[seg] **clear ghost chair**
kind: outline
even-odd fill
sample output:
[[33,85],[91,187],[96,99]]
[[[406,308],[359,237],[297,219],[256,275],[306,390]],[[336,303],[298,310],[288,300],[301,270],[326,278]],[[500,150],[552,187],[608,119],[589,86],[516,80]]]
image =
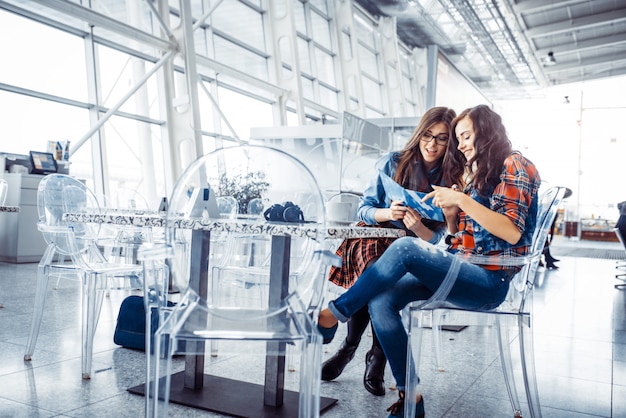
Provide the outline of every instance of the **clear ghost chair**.
[[[153,241],[153,232],[151,228],[145,228],[130,225],[116,228],[116,234],[112,242],[108,247],[108,252],[105,253],[108,259],[112,261],[119,260],[125,264],[137,263],[137,253],[138,249],[142,243]],[[120,187],[115,190],[113,199],[114,207],[106,209],[124,212],[139,213],[150,211],[151,209],[146,198],[134,189],[126,187]]]
[[[176,285],[182,291],[179,303],[171,309],[164,309],[164,303],[157,303],[164,313],[163,322],[155,334],[155,349],[149,359],[154,375],[147,387],[154,401],[148,415],[166,416],[169,402],[189,402],[191,396],[206,402],[221,402],[235,409],[222,412],[235,415],[250,415],[250,405],[259,409],[277,407],[290,409],[290,416],[317,417],[320,411],[321,336],[316,329],[315,322],[320,308],[328,265],[338,258],[322,249],[325,232],[324,199],[313,175],[300,161],[282,151],[262,146],[245,145],[220,149],[198,159],[187,168],[174,187],[166,220],[166,249],[153,248],[157,258],[165,256],[170,260]],[[271,222],[259,217],[246,217],[238,220],[222,219],[212,198],[219,193],[219,178],[246,179],[260,174],[266,184],[261,196],[273,203],[291,202],[300,206],[297,196],[307,196],[306,208],[303,212],[303,221]],[[263,359],[247,372],[248,382],[238,382],[236,391],[218,396],[202,392],[205,379],[210,378],[214,389],[228,380],[210,374],[214,363],[205,360],[205,344],[210,341],[220,341],[220,353]],[[259,294],[255,286],[238,288],[236,292],[218,290],[221,278],[211,272],[213,264],[224,266],[234,264],[241,277],[261,270],[266,281],[265,300],[258,304]],[[216,255],[224,252],[218,247],[234,241],[236,251],[250,251],[251,236],[266,244],[270,262],[240,266],[241,254],[217,261]],[[299,373],[290,374],[290,382],[296,391],[288,390],[284,373],[287,345],[293,354],[299,354]],[[180,257],[175,242],[176,231],[187,231],[191,248],[189,257]],[[185,370],[174,374],[174,354],[186,354]],[[303,271],[293,264],[291,254],[302,249],[306,252],[298,255],[298,261],[307,267]],[[256,381],[264,382],[259,398],[244,400],[258,393]],[[163,289],[159,283],[154,283],[147,270],[147,282],[150,287]],[[142,258],[152,260],[151,250],[142,248]],[[229,236],[216,242],[213,238],[214,234]],[[294,268],[301,272],[297,276],[290,273]],[[300,241],[308,241],[309,245],[302,247]]]
[[[32,359],[41,326],[50,278],[56,274],[75,273],[82,281],[82,379],[91,379],[93,344],[104,293],[108,287],[117,289],[142,288],[143,266],[114,263],[109,263],[96,245],[100,225],[66,221],[63,217],[64,213],[100,213],[100,207],[94,194],[80,181],[64,174],[52,174],[43,178],[39,185],[37,197],[39,218],[37,225],[48,245],[38,267],[33,319],[24,357],[27,362]],[[54,262],[59,258],[72,260],[61,264]]]
[[[529,409],[531,417],[541,417],[541,413],[535,371],[532,332],[532,296],[539,263],[547,236],[565,193],[565,187],[552,187],[541,194],[538,199],[537,221],[529,254],[522,257],[456,256],[455,261],[462,259],[476,264],[489,265],[514,266],[521,269],[511,279],[509,292],[504,302],[498,307],[492,310],[466,310],[445,300],[453,286],[458,272],[458,264],[454,262],[441,286],[429,300],[414,302],[407,307],[405,311],[409,333],[406,392],[405,416],[414,416],[415,401],[417,390],[416,371],[418,371],[421,352],[423,328],[432,327],[432,334],[438,369],[443,370],[441,359],[441,325],[458,325],[495,326],[498,336],[500,355],[505,382],[515,417],[522,417],[522,412],[513,371],[513,359],[519,359]],[[511,355],[511,339],[509,333],[511,327],[516,329],[520,352],[519,357]]]
[[[339,221],[347,223],[352,223],[358,221],[357,214],[360,203],[360,197],[358,194],[350,192],[340,192],[329,197],[327,201],[327,217],[330,222],[337,221],[336,219],[332,219],[332,214],[340,208],[345,212]],[[332,208],[333,205],[341,205],[341,207]]]

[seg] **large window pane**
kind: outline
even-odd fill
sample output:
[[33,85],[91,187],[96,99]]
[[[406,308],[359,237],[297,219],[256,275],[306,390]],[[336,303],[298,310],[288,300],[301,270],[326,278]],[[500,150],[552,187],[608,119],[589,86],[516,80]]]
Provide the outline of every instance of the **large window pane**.
[[336,86],[334,63],[333,62],[333,56],[322,50],[318,48],[314,49],[316,59],[317,71],[317,75],[319,79],[329,85]]
[[359,61],[361,65],[361,69],[363,73],[368,75],[373,78],[378,80],[380,77],[377,55],[375,53],[359,44],[359,52],[358,50],[359,57]]
[[218,88],[220,108],[241,139],[246,141],[249,137],[251,127],[265,127],[274,126],[271,105],[225,88]]
[[103,132],[104,144],[103,148],[106,154],[109,188],[111,195],[119,188],[129,188],[137,191],[146,198],[149,204],[156,210],[161,197],[165,195],[163,184],[164,177],[162,147],[158,127],[123,117],[112,117],[104,126]]
[[330,32],[330,22],[323,17],[314,12],[311,12],[311,17],[313,36],[316,42],[320,44],[326,48],[330,50],[332,48]]
[[381,86],[376,82],[364,76],[362,79],[364,93],[364,97],[366,104],[375,108],[379,109],[383,109],[382,102],[382,97]]
[[87,110],[54,102],[6,92],[0,90],[0,113],[2,117],[1,132],[2,152],[26,154],[31,150],[47,151],[48,140],[59,141],[70,140],[73,144],[86,133],[89,127]]
[[86,102],[87,98],[86,77],[83,40],[80,38],[4,11],[0,10],[0,54],[3,58],[0,67],[0,82],[75,100]]
[[216,8],[211,17],[211,23],[215,28],[248,45],[265,52],[265,41],[262,17],[260,13],[239,2],[233,1],[224,1]]
[[[153,66],[154,64],[104,46],[99,45],[97,49],[99,56],[98,62],[100,66],[99,77],[101,91],[99,97],[102,105],[112,107],[118,104],[138,83]],[[160,115],[157,102],[156,73],[144,85],[123,104],[120,110],[126,112],[159,119]]]
[[220,37],[214,36],[215,55],[215,59],[221,63],[232,67],[251,75],[264,80],[268,80],[268,72],[266,59]]

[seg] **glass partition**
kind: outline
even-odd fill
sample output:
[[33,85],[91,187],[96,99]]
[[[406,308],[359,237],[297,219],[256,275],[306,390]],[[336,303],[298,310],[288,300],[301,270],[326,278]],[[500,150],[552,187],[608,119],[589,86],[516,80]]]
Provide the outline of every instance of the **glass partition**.
[[376,175],[375,162],[383,155],[394,150],[401,150],[411,136],[419,118],[389,118],[363,119],[345,111],[340,123],[298,127],[251,128],[251,142],[275,147],[293,155],[305,163],[315,176],[321,189],[328,196],[341,192],[353,192],[359,194],[364,190],[368,182]]

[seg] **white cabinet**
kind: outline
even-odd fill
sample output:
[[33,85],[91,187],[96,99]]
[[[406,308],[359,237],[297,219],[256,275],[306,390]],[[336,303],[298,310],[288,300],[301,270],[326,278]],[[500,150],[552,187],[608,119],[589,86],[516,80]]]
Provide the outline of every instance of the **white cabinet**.
[[20,213],[0,213],[0,261],[18,263],[39,262],[46,248],[45,240],[37,228],[38,215],[37,210],[37,189],[40,181],[43,177],[42,175],[11,173],[0,173],[0,176],[8,181],[8,192],[5,204],[9,206],[20,206]]

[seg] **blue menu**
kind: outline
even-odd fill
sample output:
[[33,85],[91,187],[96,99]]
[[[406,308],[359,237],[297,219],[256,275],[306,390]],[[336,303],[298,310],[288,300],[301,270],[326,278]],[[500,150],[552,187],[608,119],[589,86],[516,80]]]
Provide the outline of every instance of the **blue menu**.
[[379,172],[385,191],[392,201],[403,201],[406,205],[415,209],[422,217],[443,222],[444,220],[444,216],[442,210],[422,200],[426,193],[405,189],[386,174],[382,172]]

